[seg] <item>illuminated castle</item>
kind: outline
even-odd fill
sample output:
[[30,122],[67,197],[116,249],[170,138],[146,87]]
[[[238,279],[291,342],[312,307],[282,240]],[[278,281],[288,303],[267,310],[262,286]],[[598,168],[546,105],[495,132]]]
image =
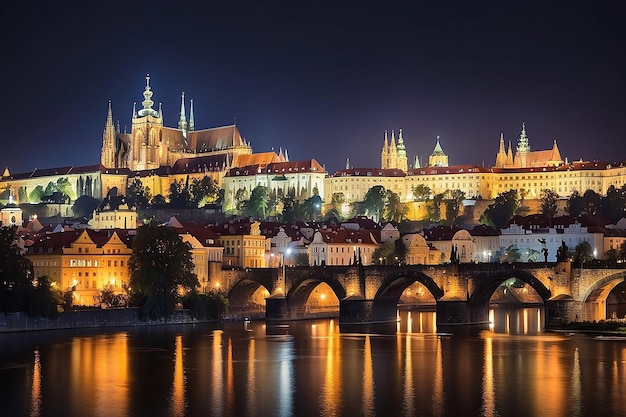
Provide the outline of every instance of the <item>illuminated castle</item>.
[[[189,108],[189,120],[186,115],[184,91],[181,95],[181,105],[178,126],[174,128],[164,126],[162,107],[157,110],[153,109],[152,91],[148,74],[144,93],[143,107],[138,112],[133,107],[131,133],[120,132],[119,125],[115,129],[110,102],[102,141],[101,164],[108,168],[128,168],[133,171],[152,170],[165,166],[172,167],[180,160],[187,158],[201,163],[200,168],[207,170],[228,169],[239,155],[252,155],[252,147],[243,139],[235,124],[231,125],[195,131],[195,125],[192,99]],[[208,156],[212,158],[199,159]]]

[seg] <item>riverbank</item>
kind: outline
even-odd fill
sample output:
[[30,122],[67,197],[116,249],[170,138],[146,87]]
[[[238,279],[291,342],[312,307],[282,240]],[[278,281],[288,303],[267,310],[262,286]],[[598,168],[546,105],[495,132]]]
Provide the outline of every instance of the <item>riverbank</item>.
[[555,328],[546,329],[546,331],[561,332],[583,333],[597,335],[605,335],[626,336],[626,323],[622,320],[610,320],[612,321],[589,322],[573,322],[566,325]]
[[162,325],[185,324],[214,322],[217,320],[199,320],[192,318],[188,311],[184,309],[174,311],[172,315],[168,320],[148,321],[143,321],[138,318],[138,308],[122,308],[120,309],[96,309],[65,311],[56,318],[33,318],[22,312],[0,314],[0,333],[31,331],[111,327],[132,327]]

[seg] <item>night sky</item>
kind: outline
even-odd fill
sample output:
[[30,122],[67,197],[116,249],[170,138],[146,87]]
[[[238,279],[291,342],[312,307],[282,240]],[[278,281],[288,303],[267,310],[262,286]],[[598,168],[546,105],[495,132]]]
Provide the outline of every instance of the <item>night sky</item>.
[[108,101],[112,102],[114,120],[130,128],[133,101],[140,109],[146,74],[150,74],[156,109],[161,101],[167,126],[177,126],[181,90],[193,101],[196,130],[236,123],[256,153],[287,148],[291,161],[315,158],[331,173],[345,166],[346,157],[354,167],[379,167],[384,132],[402,128],[410,164],[418,154],[424,163],[434,148],[437,135],[452,164],[494,164],[501,131],[507,141],[516,141],[524,120],[532,150],[549,149],[556,138],[563,158],[617,162],[626,160],[625,120],[626,110],[626,22],[619,2],[437,2],[270,2],[208,1],[206,5],[191,5],[184,1],[104,2],[51,2],[17,1],[0,5],[0,45],[2,92],[0,104],[1,165],[16,174],[41,168],[98,164]]

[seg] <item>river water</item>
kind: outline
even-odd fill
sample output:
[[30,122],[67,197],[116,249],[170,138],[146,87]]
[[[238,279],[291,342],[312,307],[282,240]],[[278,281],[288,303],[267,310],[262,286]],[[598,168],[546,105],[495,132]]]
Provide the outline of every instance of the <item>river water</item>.
[[280,325],[262,322],[231,322],[215,325],[162,326],[146,328],[0,334],[0,416],[398,416],[626,416],[626,340],[608,340],[580,334],[543,333],[542,309],[493,310],[493,329],[470,337],[437,333],[434,312],[400,311],[398,323],[390,334],[373,332],[368,334],[342,332],[336,319],[301,321]]

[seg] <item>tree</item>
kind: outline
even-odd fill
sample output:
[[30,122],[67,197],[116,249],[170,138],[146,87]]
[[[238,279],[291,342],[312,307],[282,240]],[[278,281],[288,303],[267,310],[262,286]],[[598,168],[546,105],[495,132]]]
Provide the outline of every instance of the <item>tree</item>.
[[570,216],[577,217],[581,215],[584,209],[584,203],[583,199],[578,192],[579,191],[574,191],[568,200],[567,206],[567,210]]
[[269,190],[267,186],[257,185],[252,191],[249,198],[243,205],[242,210],[242,214],[246,216],[261,220],[266,218],[268,204],[269,194]]
[[269,194],[267,204],[267,212],[268,216],[274,216],[274,218],[277,214],[277,210],[280,199],[278,196],[278,194],[275,189],[272,189]]
[[83,195],[74,201],[72,208],[72,210],[75,216],[89,218],[92,216],[93,212],[100,204],[100,200],[89,196]]
[[200,285],[196,275],[193,271],[194,267],[190,245],[185,243],[174,228],[151,223],[137,228],[137,234],[133,241],[132,253],[128,263],[130,277],[131,299],[140,300],[140,317],[143,321],[168,319],[179,301],[181,292],[194,291]]
[[191,197],[189,192],[181,180],[179,181],[174,181],[170,184],[169,193],[169,203],[172,208],[190,208]]
[[245,203],[248,199],[248,190],[245,188],[239,188],[236,192],[234,197],[235,211],[240,214],[243,212]]
[[370,188],[367,192],[364,198],[363,203],[363,208],[366,214],[375,221],[378,222],[381,220],[384,207],[385,207],[386,195],[384,186],[377,185]]
[[423,184],[419,184],[412,187],[413,197],[414,201],[425,201],[429,199],[432,193],[432,190],[427,186]]
[[593,259],[593,251],[591,245],[587,241],[583,241],[577,245],[574,250],[574,262],[580,264],[578,265],[583,265],[584,263],[589,261]]
[[591,215],[597,215],[600,208],[601,202],[602,197],[594,191],[589,189],[584,192],[583,197],[583,211]]
[[24,310],[26,314],[32,317],[39,317],[56,318],[59,314],[59,306],[63,303],[62,294],[59,290],[55,290],[52,286],[52,280],[47,276],[43,276],[38,278],[37,278],[33,285],[29,285],[25,303]]
[[29,201],[33,203],[39,203],[44,195],[45,195],[45,191],[41,185],[38,185],[30,192],[29,197]]
[[287,195],[282,198],[283,207],[282,214],[281,212],[283,222],[292,222],[300,219],[301,218],[300,214],[301,210],[299,202],[291,195]]
[[439,222],[441,219],[441,205],[445,197],[445,193],[441,193],[434,195],[432,199],[426,204],[426,207],[430,221],[435,222]]
[[54,190],[52,191],[56,191],[61,193],[66,196],[70,199],[74,199],[75,197],[75,193],[73,189],[72,185],[67,177],[63,177],[58,179]]
[[606,196],[601,199],[600,206],[600,213],[605,216],[613,223],[617,223],[622,218],[626,216],[626,187],[624,186],[618,189],[612,184],[607,190]]
[[151,206],[155,208],[162,208],[166,206],[167,202],[164,196],[160,194],[156,194],[151,200]]
[[189,310],[191,317],[195,319],[217,319],[227,312],[229,307],[229,302],[225,295],[221,292],[210,292],[206,294],[199,294],[194,291],[186,295],[183,299],[183,307]]
[[11,312],[24,311],[25,304],[33,288],[33,267],[31,262],[23,256],[23,250],[18,246],[17,227],[0,227],[0,311],[5,312]]
[[519,262],[521,258],[521,252],[517,245],[513,244],[505,248],[504,247],[500,247],[493,256],[493,257],[501,262]]
[[465,193],[458,189],[453,190],[449,190],[447,194],[448,194],[448,198],[445,202],[446,208],[446,219],[448,223],[453,224],[457,217],[460,210],[462,206],[462,203],[465,198]]
[[399,223],[405,218],[408,212],[408,207],[400,201],[400,196],[396,193],[391,190],[387,190],[385,196],[385,204],[383,214],[383,218],[385,221]]
[[191,201],[197,207],[202,207],[208,204],[214,203],[218,198],[220,189],[212,177],[206,175],[201,179],[193,179],[190,187]]
[[315,221],[319,218],[321,213],[322,201],[320,195],[314,195],[306,199],[302,204],[302,213],[303,217],[302,220],[307,221]]
[[126,192],[126,202],[129,208],[147,209],[149,205],[150,196],[150,192],[145,188],[140,178],[136,177],[128,186]]
[[332,221],[339,222],[344,219],[342,212],[343,212],[343,205],[345,202],[345,195],[341,192],[337,193],[334,193],[331,198],[330,207],[326,212],[324,216],[324,221]]
[[494,201],[482,214],[480,220],[481,224],[488,225],[499,231],[512,218],[519,206],[518,195],[516,190],[512,189],[509,191],[499,194]]
[[551,219],[554,217],[557,212],[558,208],[558,203],[559,195],[551,189],[543,189],[540,194],[541,210],[542,213]]
[[377,264],[382,265],[390,265],[394,263],[396,255],[395,256],[396,246],[393,241],[386,241],[373,252],[372,257],[372,261]]

